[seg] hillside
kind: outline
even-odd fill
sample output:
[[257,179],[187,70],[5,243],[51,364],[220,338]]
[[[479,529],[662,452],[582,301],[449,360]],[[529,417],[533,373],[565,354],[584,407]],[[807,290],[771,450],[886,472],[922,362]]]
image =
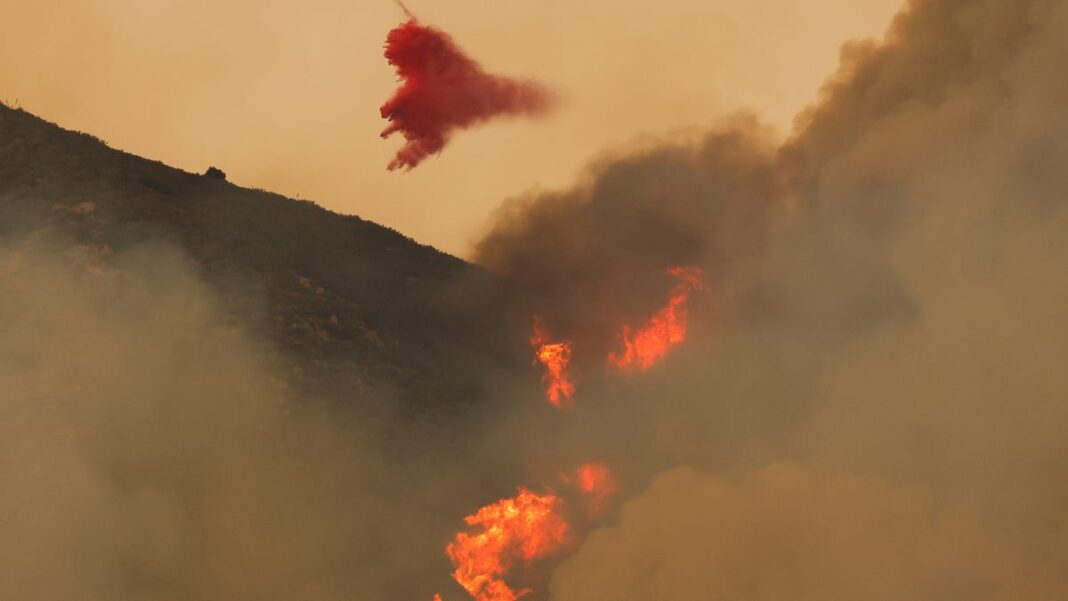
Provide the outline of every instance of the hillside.
[[475,370],[511,364],[503,336],[503,316],[489,300],[500,283],[480,268],[412,240],[391,229],[355,217],[336,214],[309,202],[236,186],[220,178],[189,173],[113,149],[90,135],[64,130],[29,113],[0,105],[0,243],[31,237],[75,242],[80,251],[102,260],[138,245],[163,242],[179,246],[199,269],[202,277],[219,292],[233,321],[264,337],[292,366],[294,382],[349,400],[362,398],[400,398],[414,413],[427,414],[483,396]]

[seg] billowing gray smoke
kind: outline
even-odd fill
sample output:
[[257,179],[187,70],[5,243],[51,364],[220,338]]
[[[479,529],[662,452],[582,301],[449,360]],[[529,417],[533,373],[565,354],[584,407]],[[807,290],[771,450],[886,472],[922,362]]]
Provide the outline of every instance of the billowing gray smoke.
[[[576,190],[512,202],[477,248],[478,260],[515,279],[528,306],[549,316],[554,328],[588,350],[574,414],[526,441],[529,447],[605,457],[640,487],[658,471],[685,464],[652,479],[645,494],[623,507],[618,524],[598,532],[555,572],[551,587],[554,600],[627,599],[1040,599],[1068,597],[1068,526],[1062,515],[1068,499],[1068,369],[1068,169],[1068,3],[1058,0],[916,0],[898,17],[883,42],[850,45],[818,104],[799,117],[790,139],[778,145],[748,117],[726,124],[695,143],[666,144],[601,164]],[[659,369],[639,377],[603,377],[603,358],[614,325],[648,312],[667,288],[660,274],[673,264],[697,264],[708,270],[710,293],[693,307],[694,338]]]

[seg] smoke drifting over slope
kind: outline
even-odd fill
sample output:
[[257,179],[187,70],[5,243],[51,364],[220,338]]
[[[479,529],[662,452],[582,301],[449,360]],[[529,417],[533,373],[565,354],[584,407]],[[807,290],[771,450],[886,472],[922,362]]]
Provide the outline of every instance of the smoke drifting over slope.
[[1060,1],[917,0],[897,19],[883,42],[851,45],[817,105],[799,117],[794,135],[779,145],[749,116],[728,123],[696,142],[668,143],[602,163],[577,189],[511,202],[477,248],[477,259],[516,281],[523,300],[558,336],[575,338],[575,362],[610,344],[611,324],[648,313],[668,265],[693,264],[707,269],[708,300],[692,308],[689,322],[701,335],[661,369],[627,382],[578,381],[573,422],[529,438],[529,446],[596,452],[638,485],[666,466],[691,465],[701,469],[667,473],[556,571],[552,599],[796,599],[1036,599],[1068,596],[1068,532],[1061,514],[1066,501],[1068,378],[1061,366],[1068,353],[1068,179],[1063,168],[1068,158],[1068,5]]
[[546,112],[552,104],[552,97],[546,89],[532,82],[514,80],[486,73],[479,64],[465,54],[445,32],[419,23],[413,18],[390,32],[387,38],[385,57],[395,67],[403,83],[392,98],[381,107],[381,115],[391,123],[380,135],[385,138],[399,131],[406,142],[389,165],[390,170],[415,167],[427,157],[442,150],[455,130],[468,128],[493,118],[511,115],[536,115]]
[[556,573],[554,599],[742,599],[754,601],[852,599],[878,600],[974,598],[993,583],[1006,580],[1025,585],[1028,574],[1018,555],[992,544],[971,513],[956,507],[941,510],[926,491],[898,487],[863,477],[829,474],[793,464],[779,464],[748,474],[742,482],[725,481],[685,468],[661,474],[647,492],[623,511],[620,527],[597,532],[590,537],[581,559],[566,564]]
[[[83,598],[124,600],[295,599],[383,599],[406,589],[400,577],[433,581],[433,556],[410,543],[425,536],[424,516],[433,514],[433,501],[391,491],[389,463],[374,443],[372,426],[310,399],[293,399],[282,369],[266,356],[260,342],[234,326],[180,253],[171,248],[142,248],[102,262],[83,247],[48,248],[22,245],[0,249],[0,325],[5,333],[0,343],[0,483],[0,598],[34,600]],[[420,480],[411,470],[404,482]]]

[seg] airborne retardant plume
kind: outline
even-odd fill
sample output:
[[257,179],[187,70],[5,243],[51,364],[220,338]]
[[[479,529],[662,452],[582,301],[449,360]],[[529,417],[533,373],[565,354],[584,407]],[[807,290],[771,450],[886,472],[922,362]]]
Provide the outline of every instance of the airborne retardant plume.
[[381,134],[384,139],[398,132],[405,138],[405,143],[388,166],[389,170],[414,168],[429,156],[442,151],[454,131],[469,128],[494,118],[513,115],[538,115],[547,112],[553,103],[552,95],[543,87],[533,82],[521,81],[486,73],[478,63],[466,55],[447,34],[439,29],[421,24],[405,9],[410,19],[388,33],[385,55],[390,64],[394,66],[402,83],[400,88],[380,109],[381,115],[391,123]]

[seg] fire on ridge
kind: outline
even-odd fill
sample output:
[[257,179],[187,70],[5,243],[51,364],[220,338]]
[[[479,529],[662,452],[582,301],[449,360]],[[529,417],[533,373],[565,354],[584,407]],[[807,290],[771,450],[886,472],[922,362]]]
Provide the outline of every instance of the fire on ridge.
[[[692,293],[704,290],[704,271],[697,267],[672,266],[666,271],[680,281],[671,289],[667,303],[637,328],[628,324],[620,326],[617,340],[620,350],[611,352],[608,357],[608,366],[614,370],[624,372],[639,372],[648,370],[664,359],[673,348],[686,340],[688,325],[688,303]],[[571,409],[573,404],[572,399],[576,388],[568,370],[574,351],[572,340],[551,340],[541,316],[534,316],[530,342],[535,351],[535,363],[545,366],[545,372],[542,377],[547,400],[558,409]]]

